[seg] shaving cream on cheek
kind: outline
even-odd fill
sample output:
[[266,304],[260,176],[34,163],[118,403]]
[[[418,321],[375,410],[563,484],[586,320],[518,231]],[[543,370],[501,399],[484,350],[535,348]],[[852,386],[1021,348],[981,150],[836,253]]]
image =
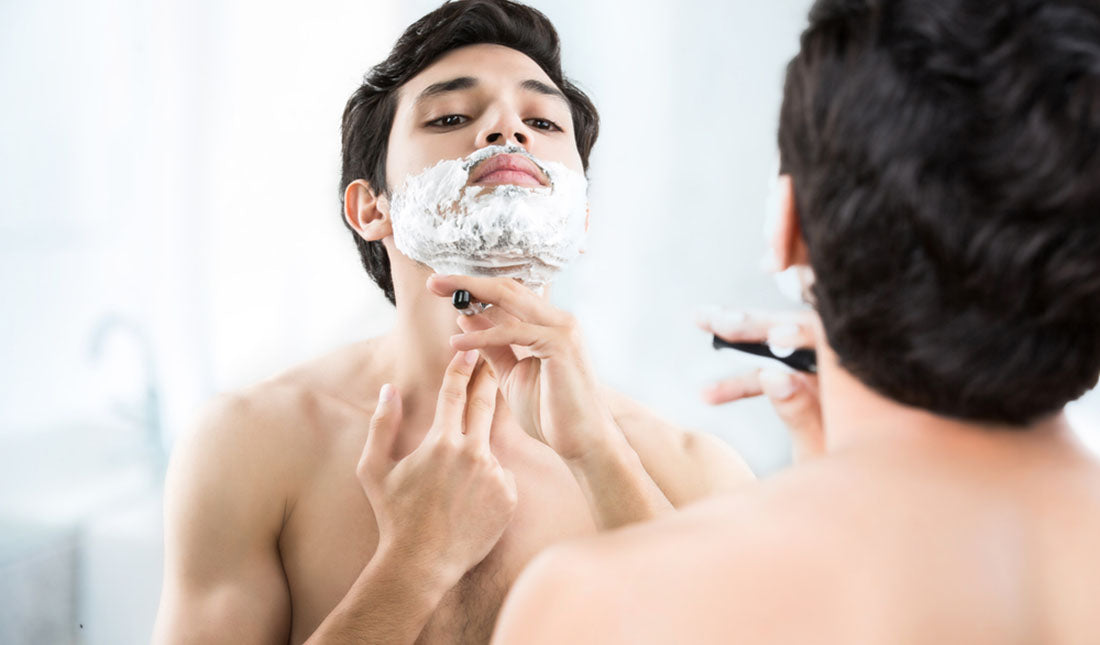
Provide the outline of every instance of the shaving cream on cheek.
[[[522,148],[511,146],[488,146],[463,159],[445,160],[415,175],[409,176],[391,198],[391,218],[395,244],[400,252],[440,273],[480,276],[512,277],[537,290],[580,253],[585,235],[587,211],[587,182],[583,174],[568,169],[563,164],[535,159]],[[550,185],[535,187],[511,185],[469,186],[470,172],[482,161],[498,154],[519,154],[532,161],[548,177]]]

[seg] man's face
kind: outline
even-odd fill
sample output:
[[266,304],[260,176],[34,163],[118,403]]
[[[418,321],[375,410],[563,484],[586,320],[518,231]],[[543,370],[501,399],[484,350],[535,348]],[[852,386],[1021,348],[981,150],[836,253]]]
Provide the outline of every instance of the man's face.
[[[558,162],[577,172],[584,172],[576,145],[569,103],[550,79],[534,61],[518,51],[498,45],[474,45],[451,51],[411,79],[399,90],[397,106],[387,150],[387,183],[391,190],[399,188],[407,176],[416,174],[442,160],[462,158],[487,145],[518,144],[536,158]],[[501,184],[536,185],[546,180],[536,171],[504,167],[495,172],[486,173],[473,169],[470,182],[486,185]]]

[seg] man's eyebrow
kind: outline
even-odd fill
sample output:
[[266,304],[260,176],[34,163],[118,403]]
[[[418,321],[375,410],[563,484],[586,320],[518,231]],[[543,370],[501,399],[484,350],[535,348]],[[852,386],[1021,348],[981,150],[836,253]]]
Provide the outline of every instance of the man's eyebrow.
[[450,92],[470,89],[476,86],[478,82],[476,78],[465,76],[431,84],[420,93],[414,103],[418,103],[431,97]]
[[521,88],[542,94],[552,96],[558,98],[567,103],[570,103],[564,93],[557,88],[546,84],[538,80],[532,79],[523,81],[520,85]]

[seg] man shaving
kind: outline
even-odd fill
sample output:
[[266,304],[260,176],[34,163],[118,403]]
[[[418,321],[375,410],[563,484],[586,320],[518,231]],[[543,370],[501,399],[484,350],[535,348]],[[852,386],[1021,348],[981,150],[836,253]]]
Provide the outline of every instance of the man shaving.
[[[343,217],[355,236],[365,267],[397,308],[397,325],[388,335],[347,347],[235,395],[219,398],[196,433],[176,449],[167,483],[165,584],[155,634],[157,643],[485,643],[506,591],[525,563],[549,544],[650,517],[719,489],[740,485],[750,474],[722,442],[673,429],[627,401],[602,393],[587,365],[572,321],[535,295],[577,252],[587,224],[584,171],[598,128],[593,104],[561,75],[557,34],[543,15],[527,7],[502,0],[448,3],[408,28],[386,61],[374,68],[348,103],[343,120]],[[458,326],[448,277],[427,281],[435,270],[508,279],[526,309],[504,303]],[[450,336],[503,320],[509,311],[539,317],[541,340],[518,352],[500,347],[486,351],[487,364],[474,352],[452,349]],[[569,394],[561,399],[545,396],[546,388]]]
[[[977,2],[965,0],[818,0],[787,72],[779,136],[783,171],[780,222],[773,241],[777,269],[803,267],[806,293],[821,319],[801,327],[802,345],[817,348],[825,454],[764,482],[656,521],[549,550],[523,574],[505,605],[494,641],[501,644],[714,643],[1094,644],[1100,634],[1096,595],[1100,567],[1100,465],[1069,429],[1062,408],[1098,383],[1100,355],[1100,5],[1091,0]],[[750,316],[723,331],[731,342],[754,324]]]

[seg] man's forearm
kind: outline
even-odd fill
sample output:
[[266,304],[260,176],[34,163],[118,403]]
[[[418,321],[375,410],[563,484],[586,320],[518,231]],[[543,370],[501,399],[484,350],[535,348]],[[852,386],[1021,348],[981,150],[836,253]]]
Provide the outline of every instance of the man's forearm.
[[321,645],[368,644],[395,645],[414,642],[446,592],[453,584],[448,582],[441,571],[420,567],[412,567],[387,553],[376,553],[345,596],[307,641],[305,645]]
[[631,447],[615,424],[610,422],[599,448],[592,450],[582,458],[567,463],[585,495],[600,530],[616,528],[630,523],[651,519],[673,507],[644,468],[637,454]]

